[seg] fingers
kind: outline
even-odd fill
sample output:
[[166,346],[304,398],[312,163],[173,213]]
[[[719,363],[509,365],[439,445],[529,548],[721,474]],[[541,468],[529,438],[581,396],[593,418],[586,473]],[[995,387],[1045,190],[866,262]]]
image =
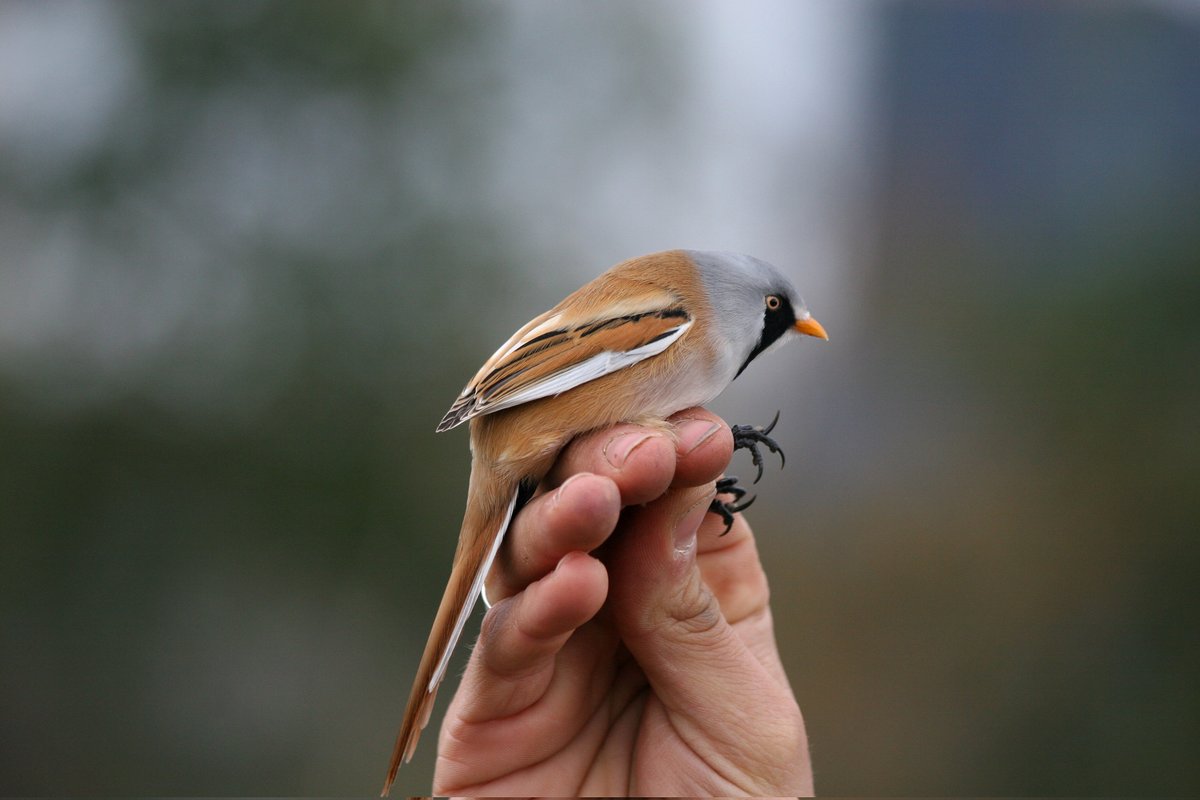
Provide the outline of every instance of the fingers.
[[767,578],[761,563],[752,531],[742,515],[735,515],[733,526],[723,536],[724,522],[711,513],[702,523],[698,533],[697,563],[703,583],[710,589],[718,603],[722,614],[742,639],[753,654],[783,685],[787,679],[775,641],[769,605],[770,595]]
[[[583,689],[596,675],[588,660],[595,660],[596,643],[581,641],[581,637],[606,635],[594,626],[579,631],[603,606],[608,586],[607,571],[598,560],[577,551],[564,557],[554,570],[516,595],[490,609],[461,685],[446,716],[439,742],[439,770],[443,784],[460,786],[460,781],[475,783],[511,769],[513,764],[534,764],[557,751],[588,716],[583,707],[591,696]],[[615,637],[609,632],[608,650],[615,649]]]
[[665,425],[640,426],[628,423],[593,432],[577,438],[564,450],[544,483],[554,487],[575,473],[588,472],[609,477],[617,482],[624,506],[646,503],[662,495],[669,486],[695,486],[716,479],[727,465],[732,453],[732,435],[728,427],[718,416],[700,408],[691,408],[673,415]]
[[609,429],[594,432],[578,438],[566,447],[544,482],[548,486],[556,486],[575,474],[587,472],[611,479],[617,485],[623,505],[644,503],[662,494],[670,484],[675,468],[674,445],[666,429],[657,429],[629,424],[621,424]]
[[[699,408],[677,414],[670,425],[620,425],[579,438],[564,450],[537,497],[517,515],[487,587],[492,599],[509,596],[490,610],[467,672],[441,730],[438,786],[480,785],[480,781],[499,781],[516,763],[534,769],[574,741],[589,753],[587,719],[605,721],[596,711],[617,674],[618,652],[635,660],[638,691],[648,681],[673,734],[684,741],[687,752],[717,766],[736,786],[812,791],[800,778],[806,770],[807,747],[802,720],[775,653],[765,582],[750,529],[739,515],[727,536],[718,517],[707,512],[715,490],[711,482],[726,468],[732,453],[732,435],[720,419]],[[586,553],[604,545],[604,564]],[[622,534],[610,537],[619,522]]]
[[565,555],[572,552],[590,552],[600,545],[614,529],[620,514],[621,500],[617,484],[608,477],[583,472],[573,476],[555,490],[535,498],[517,516],[507,537],[507,541],[487,579],[487,595],[492,604],[513,595],[554,568]]
[[517,515],[487,582],[488,599],[493,603],[512,595],[547,573],[566,553],[577,551],[589,552],[600,546],[614,530],[622,507],[646,503],[660,496],[671,486],[697,486],[714,480],[726,468],[732,453],[732,433],[720,418],[704,409],[692,408],[671,417],[670,425],[653,427],[623,424],[581,436],[566,447],[542,486],[551,490],[537,496]]
[[702,408],[692,408],[672,416],[668,421],[674,425],[678,441],[676,449],[677,457],[675,474],[671,485],[677,487],[695,487],[714,481],[725,471],[733,455],[733,438],[730,428],[721,418]]
[[[698,532],[697,561],[702,579],[718,599],[722,613],[730,623],[736,624],[767,609],[769,601],[769,589],[766,576],[759,558],[753,533],[741,514],[736,514],[731,528],[725,533],[725,524],[716,514],[710,514],[702,522]],[[722,499],[731,499],[730,495],[723,495]]]
[[554,659],[571,633],[592,618],[603,604],[608,588],[607,571],[597,559],[576,551],[563,557],[554,570],[515,596],[493,607],[485,618],[477,648],[464,684],[472,686],[471,699],[457,710],[467,720],[489,719],[514,713],[528,706],[544,689],[552,671]]
[[[725,617],[722,604],[701,578],[700,558],[709,559],[709,572],[721,579],[752,571],[757,562],[747,527],[739,544],[708,550],[698,557],[699,540],[711,538],[713,522],[704,519],[711,493],[702,487],[674,491],[623,520],[622,536],[613,541],[608,563],[613,579],[608,599],[614,626],[667,709],[676,730],[694,748],[721,754],[732,763],[755,763],[769,750],[768,763],[793,763],[806,748],[801,717],[787,683],[763,660],[762,634],[749,642]],[[766,623],[765,649],[773,651],[767,613],[752,618]]]

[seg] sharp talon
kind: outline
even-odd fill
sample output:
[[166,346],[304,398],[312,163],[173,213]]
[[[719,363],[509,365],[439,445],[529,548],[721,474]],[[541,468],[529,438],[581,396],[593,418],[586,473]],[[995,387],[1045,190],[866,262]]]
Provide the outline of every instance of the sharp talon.
[[[752,463],[757,471],[753,483],[757,484],[764,475],[764,458],[761,448],[765,448],[780,457],[781,469],[786,463],[785,456],[779,445],[770,435],[779,421],[781,413],[777,410],[771,422],[767,426],[731,425],[735,450],[742,449],[749,451]],[[721,535],[728,533],[732,526],[735,514],[747,509],[756,500],[756,496],[747,496],[747,490],[737,485],[739,480],[735,477],[725,477],[716,482],[716,493],[732,495],[733,501],[723,502],[714,498],[710,507],[710,511],[719,515],[726,525],[725,531]]]
[[733,494],[735,502],[744,496],[748,491],[736,485],[739,479],[734,476],[728,476],[717,481],[715,486],[717,494]]
[[750,495],[749,498],[742,502],[730,506],[730,510],[736,513],[741,512],[750,507],[754,503],[757,498],[757,495]]
[[723,502],[714,497],[710,505],[709,511],[720,516],[725,525],[724,531],[718,535],[723,536],[728,533],[732,527],[734,520],[733,511],[730,510],[730,505]]
[[732,427],[735,449],[745,449],[750,452],[752,463],[756,469],[756,477],[753,482],[757,483],[761,479],[764,469],[764,459],[760,447],[765,447],[771,452],[780,456],[782,468],[786,463],[784,453],[775,440],[769,435],[776,425],[780,417],[778,410],[770,424],[764,427],[757,426],[739,425]]
[[720,516],[725,525],[724,531],[718,535],[723,536],[730,531],[735,520],[734,515],[750,507],[757,498],[756,494],[748,496],[748,490],[737,485],[739,478],[732,476],[727,476],[716,481],[717,494],[733,495],[734,500],[726,502],[715,496],[710,505],[709,511]]

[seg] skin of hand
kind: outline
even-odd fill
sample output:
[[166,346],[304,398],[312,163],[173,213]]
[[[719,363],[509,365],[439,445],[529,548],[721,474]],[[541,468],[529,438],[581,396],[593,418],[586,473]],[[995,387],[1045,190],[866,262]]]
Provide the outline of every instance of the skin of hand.
[[777,653],[765,577],[750,528],[740,514],[726,536],[720,518],[706,511],[714,495],[713,483],[733,456],[730,427],[705,409],[693,408],[671,417],[673,428],[620,425],[581,437],[566,448],[534,499],[519,513],[487,583],[493,603],[441,729],[433,790],[438,795],[569,796],[657,796],[812,795],[813,785],[805,725]]

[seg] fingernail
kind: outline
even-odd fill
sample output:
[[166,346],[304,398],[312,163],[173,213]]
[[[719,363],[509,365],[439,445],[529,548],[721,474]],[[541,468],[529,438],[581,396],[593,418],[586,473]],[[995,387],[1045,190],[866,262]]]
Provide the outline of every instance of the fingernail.
[[570,477],[559,486],[557,490],[554,491],[552,500],[553,506],[557,506],[570,485],[579,478],[585,475],[587,473],[577,473]]
[[684,512],[676,524],[673,535],[673,546],[677,558],[691,557],[695,550],[698,529],[708,510],[714,495],[706,494]]
[[634,450],[654,435],[642,432],[630,432],[615,437],[606,444],[604,451],[606,458],[613,466],[618,468],[623,467],[629,456]]
[[721,426],[709,420],[695,419],[688,419],[680,422],[676,428],[681,451],[686,454],[691,452],[717,432]]

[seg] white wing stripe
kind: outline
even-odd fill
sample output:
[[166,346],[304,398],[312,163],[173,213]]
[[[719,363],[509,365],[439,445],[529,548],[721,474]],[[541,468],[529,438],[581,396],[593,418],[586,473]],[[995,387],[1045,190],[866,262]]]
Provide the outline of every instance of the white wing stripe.
[[663,352],[689,329],[693,323],[689,321],[669,331],[658,339],[630,350],[621,352],[605,351],[545,378],[493,404],[485,402],[479,404],[475,413],[490,413],[545,397],[557,395],[575,387]]

